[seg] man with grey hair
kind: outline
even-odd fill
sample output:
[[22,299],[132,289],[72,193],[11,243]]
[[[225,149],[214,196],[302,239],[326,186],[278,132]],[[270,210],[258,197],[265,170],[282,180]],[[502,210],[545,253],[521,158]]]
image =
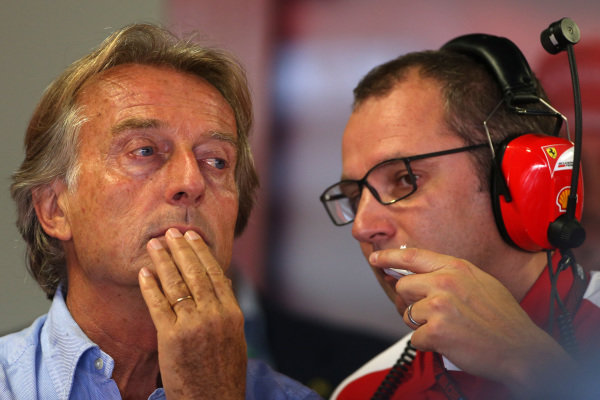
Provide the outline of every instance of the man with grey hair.
[[0,338],[0,397],[23,399],[111,398],[151,399],[303,399],[320,398],[315,393],[257,361],[247,360],[243,316],[225,273],[230,264],[234,237],[243,231],[253,205],[254,192],[258,184],[247,139],[252,121],[251,103],[244,71],[228,54],[178,39],[168,32],[151,25],[131,25],[109,36],[97,50],[75,62],[50,85],[34,112],[25,139],[26,158],[14,176],[11,192],[18,206],[18,226],[27,244],[28,269],[52,301],[49,313],[37,319],[28,329]]

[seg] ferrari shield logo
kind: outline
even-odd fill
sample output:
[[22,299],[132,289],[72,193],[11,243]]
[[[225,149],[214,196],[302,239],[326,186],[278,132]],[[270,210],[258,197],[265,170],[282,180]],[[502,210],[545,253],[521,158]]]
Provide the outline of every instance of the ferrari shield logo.
[[555,147],[547,147],[545,150],[548,155],[553,159],[556,159],[557,155],[557,151],[556,151]]

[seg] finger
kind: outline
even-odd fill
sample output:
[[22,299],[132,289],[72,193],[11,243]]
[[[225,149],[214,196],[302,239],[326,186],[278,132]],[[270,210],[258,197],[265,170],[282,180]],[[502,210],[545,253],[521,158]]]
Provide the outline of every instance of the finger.
[[222,302],[231,301],[237,302],[232,289],[231,281],[225,274],[222,268],[213,256],[205,242],[202,239],[195,231],[188,231],[184,236],[198,258],[203,264],[217,296]]
[[[426,298],[439,298],[439,295],[468,296],[470,290],[464,287],[465,277],[469,275],[469,264],[463,260],[449,257],[443,267],[441,267],[429,273],[419,273],[404,277],[396,282],[395,286],[395,290],[397,294],[395,303],[399,311],[404,312],[406,307],[410,304],[418,302]],[[421,315],[423,312],[423,306],[420,302]]]
[[171,309],[168,299],[164,296],[156,279],[148,268],[144,267],[139,271],[138,278],[141,292],[144,300],[147,306],[155,327],[161,326],[167,323],[172,323],[174,315]]
[[407,306],[434,294],[440,290],[445,291],[454,290],[457,283],[457,277],[463,277],[472,265],[464,260],[427,250],[416,248],[409,248],[405,249],[395,249],[383,250],[373,253],[369,261],[376,267],[381,267],[404,268],[415,272],[415,274],[404,276],[395,283],[396,299],[396,307],[401,313],[405,313]]
[[[191,293],[167,249],[164,248],[158,239],[151,239],[148,243],[147,250],[156,268],[157,273],[163,293],[172,307],[182,305],[189,302],[179,302],[176,300],[189,296]],[[167,239],[171,235],[177,236],[178,231],[174,230],[169,230],[166,235]]]
[[172,259],[182,279],[192,295],[198,301],[206,302],[212,299],[216,300],[215,292],[213,284],[209,276],[209,271],[218,271],[222,275],[222,270],[215,260],[207,247],[196,232],[189,231],[186,235],[188,235],[192,232],[198,237],[198,241],[202,243],[205,249],[203,258],[199,257],[187,239],[182,236],[176,229],[168,229],[166,236]]
[[427,322],[426,320],[418,317],[418,313],[415,310],[415,305],[419,303],[411,303],[406,309],[404,313],[403,318],[405,322],[411,329],[415,330],[419,328]]
[[406,248],[402,249],[390,249],[375,251],[369,257],[369,263],[375,267],[385,268],[389,267],[394,268],[405,269],[417,273],[424,273],[436,271],[452,263],[455,258],[449,256],[424,249],[416,248]]

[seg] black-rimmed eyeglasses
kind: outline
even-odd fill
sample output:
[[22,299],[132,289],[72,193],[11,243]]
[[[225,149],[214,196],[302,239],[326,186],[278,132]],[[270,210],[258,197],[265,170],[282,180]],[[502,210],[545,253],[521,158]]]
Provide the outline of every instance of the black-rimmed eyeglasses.
[[412,161],[441,156],[478,149],[490,145],[486,143],[456,148],[447,150],[412,156],[386,160],[377,164],[368,171],[361,180],[343,180],[327,188],[320,197],[320,199],[333,222],[339,226],[347,224],[354,220],[363,188],[367,187],[376,200],[383,205],[389,205],[406,198],[417,190],[417,178],[413,173],[410,165]]

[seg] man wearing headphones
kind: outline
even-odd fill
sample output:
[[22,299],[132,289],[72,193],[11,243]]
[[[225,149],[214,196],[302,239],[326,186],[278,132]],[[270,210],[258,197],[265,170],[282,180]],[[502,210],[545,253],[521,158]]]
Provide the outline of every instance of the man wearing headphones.
[[[461,50],[459,46],[446,46],[441,50],[410,53],[372,69],[355,88],[353,110],[344,132],[342,146],[342,181],[326,189],[321,198],[335,225],[353,224],[352,231],[380,284],[413,332],[347,378],[334,393],[333,399],[387,398],[428,399],[468,399],[548,398],[567,388],[558,383],[566,374],[576,375],[581,371],[577,356],[595,349],[600,321],[600,274],[580,275],[581,269],[559,251],[545,252],[546,244],[537,245],[511,236],[514,223],[519,224],[527,215],[514,221],[502,221],[504,203],[521,199],[507,199],[506,193],[518,194],[512,185],[501,190],[507,179],[494,168],[503,155],[511,151],[506,141],[530,132],[540,133],[545,143],[533,145],[548,153],[551,171],[573,170],[572,147],[564,140],[549,135],[554,132],[556,119],[546,114],[545,95],[533,76],[534,104],[528,106],[544,115],[537,117],[519,115],[507,99],[489,66]],[[562,307],[551,308],[551,295],[557,292]],[[554,272],[558,265],[571,266],[560,274]],[[572,318],[572,323],[557,322],[566,315]],[[485,35],[484,42],[504,39]],[[546,207],[535,197],[535,207]],[[559,193],[548,202],[554,207]],[[493,49],[501,58],[506,52]],[[496,195],[492,183],[501,187]],[[504,60],[513,69],[514,60]]]

